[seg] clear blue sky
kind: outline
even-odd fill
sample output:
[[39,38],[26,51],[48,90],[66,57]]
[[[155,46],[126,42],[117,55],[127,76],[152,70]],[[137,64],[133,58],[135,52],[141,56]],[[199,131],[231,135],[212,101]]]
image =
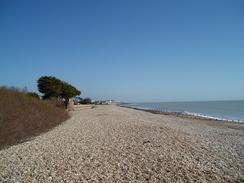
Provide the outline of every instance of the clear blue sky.
[[22,87],[26,86],[30,92],[38,92],[36,82],[40,76],[54,76],[73,85],[82,92],[81,98],[89,97],[95,100],[102,100],[111,99],[128,102],[200,101],[213,100],[244,100],[244,0],[238,0],[113,0],[35,0],[0,0],[0,85]]

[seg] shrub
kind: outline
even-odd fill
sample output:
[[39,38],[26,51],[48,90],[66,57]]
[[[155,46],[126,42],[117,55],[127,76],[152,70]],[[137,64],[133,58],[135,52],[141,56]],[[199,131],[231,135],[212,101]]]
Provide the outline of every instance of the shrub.
[[41,100],[38,100],[23,93],[18,88],[12,87],[8,88],[4,86],[0,88],[0,98],[1,96],[0,105],[0,149],[22,142],[26,140],[31,137],[35,136],[39,134],[47,131],[51,129],[69,118],[68,113],[64,110],[60,108],[55,107],[54,105]]
[[63,101],[63,100],[52,97],[52,98],[44,100],[46,101],[46,102],[55,106],[56,107],[63,108],[61,109],[66,109],[66,101]]
[[28,92],[27,95],[31,97],[35,97],[35,98],[39,99],[39,95],[37,93],[33,92]]

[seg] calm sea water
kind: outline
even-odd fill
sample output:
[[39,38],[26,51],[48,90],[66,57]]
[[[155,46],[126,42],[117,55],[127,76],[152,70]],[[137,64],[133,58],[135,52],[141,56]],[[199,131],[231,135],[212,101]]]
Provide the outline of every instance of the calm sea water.
[[185,114],[189,114],[203,116],[211,118],[222,119],[231,121],[235,121],[244,122],[244,100],[240,100],[242,101],[215,101],[193,102],[165,102],[143,103],[139,103],[121,104],[124,106],[142,109],[148,109],[164,111],[173,112],[179,112]]

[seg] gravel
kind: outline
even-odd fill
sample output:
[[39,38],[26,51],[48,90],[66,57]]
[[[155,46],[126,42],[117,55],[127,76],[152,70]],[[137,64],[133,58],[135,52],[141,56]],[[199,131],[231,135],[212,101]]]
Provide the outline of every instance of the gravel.
[[0,182],[244,182],[244,132],[243,128],[230,128],[224,125],[216,125],[216,122],[192,119],[180,118],[168,115],[153,114],[147,112],[114,106],[98,106],[93,109],[86,109],[70,112],[71,118],[62,124],[50,131],[25,142],[0,151]]

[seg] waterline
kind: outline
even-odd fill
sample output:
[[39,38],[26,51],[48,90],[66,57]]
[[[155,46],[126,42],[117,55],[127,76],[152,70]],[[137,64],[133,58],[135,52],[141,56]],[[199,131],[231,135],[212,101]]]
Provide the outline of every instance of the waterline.
[[230,121],[240,122],[244,122],[244,101],[211,101],[207,102],[165,102],[143,103],[136,103],[122,104],[122,106],[146,110],[152,110],[164,112],[180,113],[185,115],[189,115],[202,117],[212,119]]

